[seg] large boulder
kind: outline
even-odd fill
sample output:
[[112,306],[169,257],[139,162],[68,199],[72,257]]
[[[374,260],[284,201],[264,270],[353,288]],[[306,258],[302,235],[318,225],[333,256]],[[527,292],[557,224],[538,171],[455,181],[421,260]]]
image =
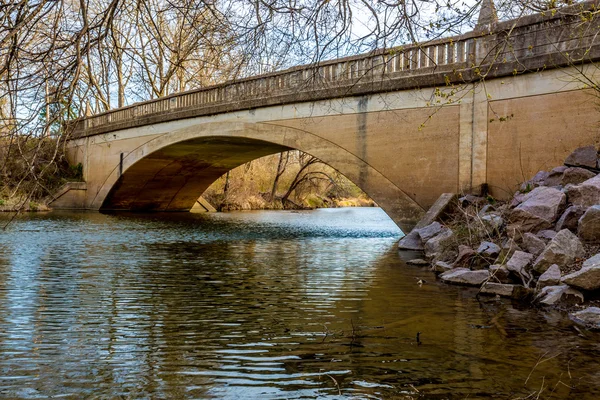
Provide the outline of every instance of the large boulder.
[[559,190],[548,187],[537,187],[527,194],[524,201],[510,212],[510,220],[515,229],[521,232],[536,232],[540,230],[550,228],[562,212],[566,202],[566,195]]
[[558,265],[552,264],[539,278],[537,284],[536,289],[539,290],[543,289],[544,287],[551,286],[559,285],[561,280],[561,271]]
[[490,275],[488,270],[479,270],[473,271],[467,268],[456,268],[439,275],[443,282],[465,285],[476,286],[480,285],[488,279]]
[[600,204],[589,207],[583,215],[579,220],[578,227],[578,236],[584,241],[590,243],[600,243]]
[[583,294],[567,285],[558,285],[556,286],[548,286],[543,288],[536,298],[539,303],[545,305],[573,305],[582,303],[584,300]]
[[424,246],[425,254],[428,258],[433,259],[434,264],[437,261],[445,261],[449,262],[454,260],[457,256],[457,245],[454,233],[448,228],[444,227],[440,233],[427,241]]
[[589,307],[582,310],[575,312],[569,314],[570,319],[579,324],[589,329],[596,330],[600,330],[600,307]]
[[593,146],[587,146],[578,148],[569,155],[566,159],[564,164],[568,166],[578,167],[597,168],[597,163],[598,156],[597,149]]
[[556,223],[555,230],[559,231],[563,229],[568,229],[573,232],[577,232],[579,220],[585,212],[585,208],[578,206],[569,206],[565,211]]
[[585,290],[595,290],[600,289],[600,254],[597,254],[584,262],[580,270],[566,275],[561,279],[561,283]]
[[583,246],[578,237],[567,229],[564,229],[559,232],[556,235],[550,242],[536,260],[533,266],[534,270],[541,274],[545,272],[552,264],[557,264],[561,269],[574,262],[576,258],[580,258],[584,256],[585,252]]
[[583,168],[576,167],[572,167],[566,169],[562,175],[562,178],[560,184],[563,186],[570,184],[576,185],[594,177],[596,174],[593,172]]
[[544,250],[546,246],[546,242],[538,237],[538,236],[528,232],[523,235],[523,247],[530,253],[537,257]]
[[532,254],[526,252],[520,251],[516,251],[506,265],[506,268],[510,271],[516,274],[522,280],[524,285],[528,287],[528,283],[531,279],[531,275],[529,271],[531,263],[534,257]]
[[600,204],[600,174],[592,178],[585,181],[578,185],[569,185],[564,188],[570,203],[586,208],[596,204]]

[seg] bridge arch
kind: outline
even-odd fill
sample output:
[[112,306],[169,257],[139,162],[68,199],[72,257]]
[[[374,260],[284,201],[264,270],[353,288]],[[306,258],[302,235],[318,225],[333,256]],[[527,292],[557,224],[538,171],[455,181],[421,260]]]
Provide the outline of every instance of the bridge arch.
[[401,229],[408,233],[425,210],[380,172],[356,155],[325,139],[303,130],[264,123],[226,122],[208,122],[189,126],[155,136],[136,148],[124,154],[122,162],[111,171],[94,196],[91,207],[96,209],[111,210],[183,211],[191,208],[196,200],[216,179],[229,170],[257,158],[291,149],[299,150],[318,158],[351,180],[371,197]]

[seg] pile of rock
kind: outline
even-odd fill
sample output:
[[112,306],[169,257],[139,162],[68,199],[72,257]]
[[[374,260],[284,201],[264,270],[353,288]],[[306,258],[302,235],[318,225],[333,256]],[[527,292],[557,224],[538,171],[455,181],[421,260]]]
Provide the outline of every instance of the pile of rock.
[[[600,253],[596,254],[600,244],[600,161],[597,149],[593,146],[578,148],[566,159],[565,164],[550,171],[540,171],[531,180],[524,183],[509,203],[499,203],[487,198],[468,195],[459,199],[444,195],[446,208],[456,207],[435,220],[422,222],[398,244],[401,250],[423,250],[427,260],[412,260],[414,264],[426,262],[439,274],[442,280],[449,283],[480,286],[482,293],[517,298],[532,298],[542,305],[570,305],[583,303],[586,297],[600,294]],[[587,312],[579,315],[594,315],[594,307],[590,307]]]

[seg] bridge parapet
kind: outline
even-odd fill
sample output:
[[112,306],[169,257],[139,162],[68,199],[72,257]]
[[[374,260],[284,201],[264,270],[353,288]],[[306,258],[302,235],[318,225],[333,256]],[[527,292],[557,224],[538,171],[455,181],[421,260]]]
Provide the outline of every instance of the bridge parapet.
[[597,40],[599,30],[597,0],[514,20],[493,24],[488,31],[477,30],[466,34],[413,45],[381,50],[366,54],[297,67],[282,71],[228,82],[200,89],[179,93],[113,110],[77,121],[72,137],[88,136],[121,129],[178,119],[267,106],[389,91],[448,85],[568,65],[578,61],[600,59],[600,47]]

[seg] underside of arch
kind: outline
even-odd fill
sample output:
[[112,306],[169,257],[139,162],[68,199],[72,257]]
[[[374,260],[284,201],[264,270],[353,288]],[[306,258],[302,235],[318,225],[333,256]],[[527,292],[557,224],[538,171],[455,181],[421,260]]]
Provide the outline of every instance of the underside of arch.
[[339,146],[311,133],[293,128],[267,124],[257,124],[229,122],[199,124],[172,131],[165,128],[165,132],[137,148],[125,153],[122,166],[113,170],[102,185],[91,204],[93,208],[105,210],[160,211],[189,211],[200,195],[217,179],[229,170],[260,157],[288,150],[296,149],[315,156],[348,178],[378,203],[381,207],[403,231],[408,232],[424,213],[423,208],[387,178],[360,158]]

